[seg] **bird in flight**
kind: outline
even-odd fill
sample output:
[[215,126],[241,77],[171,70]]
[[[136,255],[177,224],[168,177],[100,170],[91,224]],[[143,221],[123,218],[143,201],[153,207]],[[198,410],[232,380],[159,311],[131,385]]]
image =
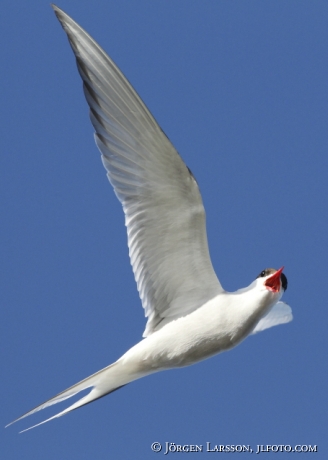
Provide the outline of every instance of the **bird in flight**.
[[40,410],[69,398],[86,389],[92,389],[89,393],[64,410],[31,428],[63,415],[112,392],[133,381],[159,371],[190,365],[236,346],[249,335],[292,320],[291,308],[280,300],[287,287],[287,279],[282,269],[269,268],[262,271],[250,285],[235,292],[228,292],[223,289],[213,269],[208,249],[205,222],[205,212],[196,180],[132,86],[105,52],[82,28],[57,6],[52,5],[56,15],[68,37],[83,83],[84,94],[90,109],[90,118],[95,130],[95,138],[109,180],[123,208],[127,230],[130,260],[147,321],[143,339],[112,364],[74,385],[16,419],[13,423]]

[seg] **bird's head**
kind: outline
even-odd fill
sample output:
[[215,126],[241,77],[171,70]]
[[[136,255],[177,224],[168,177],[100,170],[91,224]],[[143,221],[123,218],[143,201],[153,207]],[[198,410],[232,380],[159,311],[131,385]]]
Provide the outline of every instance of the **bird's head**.
[[272,268],[268,268],[264,270],[260,273],[256,279],[258,284],[267,290],[276,294],[280,293],[282,295],[287,288],[288,283],[286,276],[282,273],[284,268],[282,267],[278,270]]

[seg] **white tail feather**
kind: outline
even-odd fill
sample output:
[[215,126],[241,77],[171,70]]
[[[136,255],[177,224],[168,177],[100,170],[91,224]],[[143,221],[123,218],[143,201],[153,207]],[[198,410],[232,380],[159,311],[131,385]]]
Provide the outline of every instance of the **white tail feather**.
[[[64,410],[45,420],[39,423],[21,431],[19,432],[21,433],[30,430],[51,420],[62,416],[69,412],[90,402],[100,397],[101,396],[97,396],[97,389],[93,388],[90,393],[73,404]],[[16,420],[14,421],[17,421],[24,417],[29,415],[35,411],[35,410],[28,413]],[[56,401],[49,404],[49,405],[54,404],[55,404],[60,401]],[[40,410],[44,408],[43,406],[42,408],[36,410]],[[69,395],[68,398],[70,397]]]
[[45,423],[55,418],[60,417],[65,414],[112,392],[118,389],[126,384],[143,376],[143,375],[130,372],[128,366],[124,366],[123,361],[119,360],[114,363],[81,381],[31,410],[24,414],[7,425],[7,427],[20,420],[41,410],[65,400],[92,386],[92,390],[86,395],[64,410],[53,416],[33,426],[20,432],[23,432]]

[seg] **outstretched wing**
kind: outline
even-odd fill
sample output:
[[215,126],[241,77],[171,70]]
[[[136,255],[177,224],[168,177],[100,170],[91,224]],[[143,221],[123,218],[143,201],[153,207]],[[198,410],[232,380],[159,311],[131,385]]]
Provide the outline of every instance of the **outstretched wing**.
[[109,57],[85,31],[60,9],[53,5],[54,10],[66,33],[76,58],[78,69],[83,81],[84,93],[90,108],[90,118],[96,132],[95,139],[110,181],[124,209],[130,258],[142,303],[148,320],[144,336],[149,335],[166,323],[194,310],[223,290],[213,270],[209,254],[205,224],[205,214],[200,193],[195,179],[140,98],[124,76]]
[[292,321],[293,317],[291,307],[287,304],[285,302],[279,301],[272,308],[257,324],[252,333],[253,334],[274,326]]

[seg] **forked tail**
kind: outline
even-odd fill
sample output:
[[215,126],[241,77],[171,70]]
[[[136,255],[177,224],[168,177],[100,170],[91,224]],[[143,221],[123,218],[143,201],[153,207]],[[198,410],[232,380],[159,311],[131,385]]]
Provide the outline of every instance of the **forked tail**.
[[128,383],[141,377],[143,375],[130,373],[121,360],[119,360],[114,363],[90,376],[53,397],[24,414],[7,425],[6,427],[24,418],[50,406],[63,401],[71,397],[88,388],[92,388],[88,394],[80,399],[64,410],[53,416],[33,426],[21,431],[22,432],[27,431],[35,427],[45,423],[51,420],[62,416],[69,412],[104,396],[120,388]]

